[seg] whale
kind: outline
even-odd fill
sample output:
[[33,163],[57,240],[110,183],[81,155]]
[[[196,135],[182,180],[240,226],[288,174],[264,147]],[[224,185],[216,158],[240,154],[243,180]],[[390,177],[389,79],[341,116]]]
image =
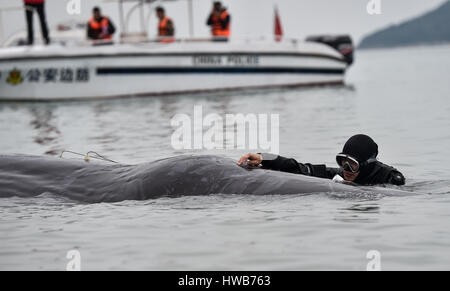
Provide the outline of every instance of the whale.
[[249,169],[238,166],[233,159],[219,156],[203,155],[177,156],[134,165],[109,163],[95,163],[76,160],[44,156],[12,155],[0,155],[0,198],[15,197],[27,198],[40,196],[46,194],[86,203],[117,202],[128,200],[146,200],[164,197],[174,197],[201,195],[226,194],[261,195],[315,194],[320,193],[339,193],[343,195],[372,194],[387,196],[405,196],[413,193],[397,189],[378,187],[364,187],[339,183],[330,180],[301,175],[262,169]]

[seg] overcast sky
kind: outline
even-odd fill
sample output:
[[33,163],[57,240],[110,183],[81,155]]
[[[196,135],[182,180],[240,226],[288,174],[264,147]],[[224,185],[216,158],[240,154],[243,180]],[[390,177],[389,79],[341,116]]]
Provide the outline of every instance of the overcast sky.
[[[367,3],[371,0],[222,0],[232,15],[232,32],[234,37],[259,36],[270,36],[273,32],[274,6],[277,5],[279,10],[285,35],[294,38],[303,38],[309,34],[336,33],[348,33],[352,35],[356,42],[360,41],[362,36],[377,29],[417,16],[436,7],[447,0],[381,0],[382,15],[369,15],[366,10]],[[86,22],[90,15],[92,7],[96,5],[103,7],[103,13],[109,15],[119,27],[117,3],[106,3],[102,0],[81,0],[81,14],[72,16],[67,13],[66,9],[67,3],[72,0],[46,0],[48,23],[53,26],[62,21],[73,19]],[[168,15],[173,18],[176,28],[176,33],[178,37],[188,36],[187,0],[180,0],[175,2],[164,4]],[[206,18],[211,8],[212,0],[194,0],[194,25],[195,37],[209,36],[209,31],[205,24]],[[4,37],[25,28],[25,18],[22,10],[2,12],[1,23]],[[22,0],[0,0],[0,7],[18,7],[22,6]],[[153,14],[148,28],[152,37],[156,34],[156,22]]]

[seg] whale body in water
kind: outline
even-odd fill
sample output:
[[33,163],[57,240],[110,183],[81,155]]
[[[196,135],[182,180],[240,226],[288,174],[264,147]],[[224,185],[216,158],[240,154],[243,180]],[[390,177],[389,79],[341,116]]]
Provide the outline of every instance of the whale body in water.
[[177,197],[189,195],[234,194],[268,195],[273,194],[353,193],[362,193],[379,194],[388,196],[397,195],[407,195],[411,193],[398,190],[378,187],[359,187],[338,183],[331,180],[281,172],[259,169],[247,169],[237,166],[233,159],[216,156],[181,156],[135,165],[92,163],[76,160],[70,160],[51,157],[8,155],[0,157],[0,197],[33,197],[45,194],[50,194],[81,202],[91,203],[106,202],[117,202],[127,200],[144,200],[165,197]]

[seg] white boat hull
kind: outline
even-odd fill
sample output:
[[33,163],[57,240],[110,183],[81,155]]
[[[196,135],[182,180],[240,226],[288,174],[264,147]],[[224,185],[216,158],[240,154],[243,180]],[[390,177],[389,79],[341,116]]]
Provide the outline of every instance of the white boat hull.
[[17,101],[34,101],[103,98],[172,94],[237,89],[338,84],[343,84],[347,65],[339,54],[324,45],[310,44],[303,46],[272,46],[256,49],[248,46],[225,44],[176,44],[167,45],[140,46],[120,45],[105,47],[82,47],[76,48],[52,47],[4,49],[0,51],[0,100]]

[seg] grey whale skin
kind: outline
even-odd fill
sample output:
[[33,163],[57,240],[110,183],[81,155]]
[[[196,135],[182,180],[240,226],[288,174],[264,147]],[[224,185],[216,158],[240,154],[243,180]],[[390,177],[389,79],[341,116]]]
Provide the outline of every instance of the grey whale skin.
[[249,194],[253,195],[286,194],[343,193],[379,194],[389,196],[407,195],[412,193],[397,190],[374,187],[358,187],[337,183],[330,180],[273,171],[258,169],[249,170],[239,167],[232,159],[215,156],[180,156],[137,165],[108,164],[98,163],[87,163],[83,161],[62,159],[50,157],[27,156],[17,155],[11,156],[0,156],[0,197],[34,197],[43,194],[50,194],[86,203],[115,202],[127,200],[144,200],[165,197],[177,197],[191,195],[230,194]]

